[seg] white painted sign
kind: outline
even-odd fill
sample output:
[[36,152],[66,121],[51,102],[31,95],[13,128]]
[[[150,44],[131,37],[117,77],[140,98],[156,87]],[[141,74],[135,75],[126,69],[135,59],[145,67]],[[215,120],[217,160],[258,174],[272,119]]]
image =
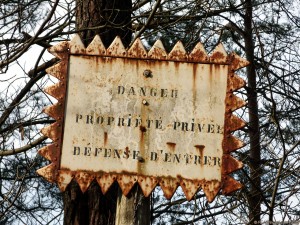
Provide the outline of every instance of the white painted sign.
[[70,55],[65,115],[64,133],[60,169],[124,173],[150,176],[169,177],[202,180],[214,180],[221,181],[222,147],[228,67],[228,65],[206,64],[166,61],[158,61],[112,57],[85,56]]

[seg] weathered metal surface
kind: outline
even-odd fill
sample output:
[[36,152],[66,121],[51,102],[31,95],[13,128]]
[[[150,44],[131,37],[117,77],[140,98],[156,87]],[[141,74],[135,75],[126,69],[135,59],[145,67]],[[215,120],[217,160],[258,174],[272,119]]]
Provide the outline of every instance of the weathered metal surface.
[[38,152],[53,163],[37,172],[52,182],[57,182],[62,192],[73,178],[78,182],[82,191],[86,191],[92,181],[96,179],[104,194],[116,180],[126,196],[137,181],[145,196],[149,196],[156,185],[160,185],[166,197],[171,198],[180,184],[188,200],[191,200],[200,187],[210,203],[219,192],[226,194],[241,188],[241,184],[227,175],[242,167],[242,163],[230,156],[230,152],[234,151],[243,146],[243,142],[232,136],[231,132],[239,129],[246,124],[231,113],[246,104],[232,92],[244,86],[245,82],[233,72],[238,69],[247,65],[247,61],[234,54],[227,55],[222,45],[218,45],[209,57],[200,42],[188,55],[181,42],[177,43],[168,55],[161,41],[157,40],[148,53],[138,38],[127,51],[118,36],[107,50],[98,35],[86,49],[79,37],[75,36],[71,42],[63,42],[49,50],[62,60],[47,70],[61,81],[45,91],[58,99],[58,103],[43,110],[50,116],[56,119],[56,123],[42,130],[45,135],[52,139],[54,143]]
[[161,188],[163,191],[164,195],[167,199],[171,199],[176,190],[180,183],[180,179],[171,177],[161,177],[160,180],[159,184]]
[[101,188],[103,194],[105,194],[117,178],[117,175],[112,173],[108,174],[109,173],[98,173],[98,177],[97,175],[96,179]]
[[245,86],[245,81],[241,78],[236,75],[232,72],[233,73],[230,73],[227,85],[227,92],[231,94],[232,92],[237,90]]
[[211,62],[216,63],[224,63],[228,62],[229,59],[227,54],[222,44],[220,42],[220,45],[219,43],[211,54],[210,59]]
[[153,177],[149,176],[139,176],[138,181],[139,184],[142,190],[145,197],[151,196],[150,195],[153,189],[157,186],[158,182],[158,180]]
[[193,50],[189,55],[189,60],[192,62],[200,62],[202,63],[207,62],[209,61],[209,57],[205,50],[203,45],[200,42],[198,43],[197,44]]
[[48,145],[44,147],[39,150],[39,154],[41,155],[45,158],[50,161],[54,161],[55,162],[57,161],[59,156],[58,154],[60,153],[60,149],[58,148],[56,144],[51,144],[49,145]]
[[236,181],[236,180],[229,176],[223,176],[222,181],[223,184],[222,189],[222,194],[227,195],[233,192],[242,188],[243,186],[243,185]]
[[157,40],[149,51],[148,53],[148,57],[152,59],[162,60],[167,58],[167,54],[163,45],[161,41],[159,40]]
[[120,38],[121,37],[116,37],[112,43],[108,48],[107,51],[107,55],[116,57],[120,56],[118,57],[125,57],[127,54],[127,52]]
[[95,178],[95,177],[94,173],[83,171],[78,171],[75,176],[75,178],[80,187],[82,192],[85,192],[88,188],[91,183]]
[[125,196],[129,194],[130,191],[134,185],[137,181],[137,176],[128,174],[120,173],[122,174],[118,176],[117,181],[122,191]]
[[192,180],[182,179],[180,183],[180,185],[182,188],[183,192],[184,192],[187,199],[187,200],[191,200],[199,189],[200,187],[200,183],[196,184],[194,180]]
[[[52,68],[57,68],[56,66],[58,66],[61,68],[55,72],[55,73],[51,75],[57,77],[57,73],[65,72],[66,71],[66,67],[64,67],[64,66],[67,61],[69,54],[69,42],[67,41],[63,41],[54,46],[49,48],[48,51],[55,56],[60,59],[61,59],[60,63],[59,63],[52,67],[47,70],[47,71]],[[67,73],[63,74],[63,78],[65,78],[66,74]]]
[[48,165],[47,166],[42,168],[38,170],[37,171],[38,174],[42,176],[47,180],[50,182],[56,182],[57,180],[57,165],[56,167],[55,163],[52,163]]
[[220,190],[221,186],[221,181],[215,180],[206,180],[202,182],[201,187],[205,194],[208,201],[208,202],[212,202]]
[[169,59],[176,61],[186,61],[188,57],[188,56],[183,45],[181,41],[178,41],[171,51],[168,56]]
[[106,53],[106,49],[99,36],[96,36],[93,40],[89,45],[86,50],[86,54],[89,55],[105,55]]
[[222,144],[223,148],[223,152],[225,153],[229,153],[243,147],[245,145],[244,142],[243,142],[237,138],[229,134],[225,137],[224,138]]
[[147,52],[142,43],[139,38],[138,40],[137,38],[137,41],[135,41],[128,51],[128,57],[139,58],[146,58],[147,56]]
[[[63,41],[47,50],[60,59],[60,62],[53,66],[45,70],[60,81],[59,82],[46,90],[46,94],[47,93],[56,98],[58,102],[54,105],[44,109],[44,112],[50,116],[56,119],[55,123],[49,126],[42,129],[42,133],[48,137],[53,140],[53,144],[47,146],[39,150],[39,154],[52,162],[51,164],[36,171],[39,174],[51,182],[57,182],[62,191],[68,185],[71,179],[60,179],[60,178],[68,175],[68,171],[62,172],[63,176],[59,171],[59,165],[61,153],[62,145],[62,140],[64,120],[64,114],[66,93],[67,75],[69,52],[69,42]],[[54,91],[57,87],[59,90],[57,94]]]
[[65,170],[63,171],[58,171],[58,174],[56,182],[57,182],[61,191],[65,191],[65,190],[68,185],[72,180],[74,178],[74,174],[70,171]]

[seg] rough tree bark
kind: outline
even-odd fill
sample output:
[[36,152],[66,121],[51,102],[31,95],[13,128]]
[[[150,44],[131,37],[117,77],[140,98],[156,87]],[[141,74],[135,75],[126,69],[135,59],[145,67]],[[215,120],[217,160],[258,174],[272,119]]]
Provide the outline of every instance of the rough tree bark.
[[114,225],[115,223],[116,203],[118,187],[115,183],[106,195],[103,195],[98,184],[95,182],[92,183],[88,190],[84,193],[82,193],[77,183],[73,181],[71,182],[66,190],[63,194],[64,210],[64,224],[67,225]]
[[[117,35],[121,37],[125,47],[129,45],[132,34],[130,20],[131,22],[131,10],[132,4],[131,0],[117,0],[113,1],[105,0],[76,0],[76,26],[83,41],[86,46],[89,44],[96,34],[100,35],[104,45],[108,47],[113,40]],[[80,189],[77,183],[73,181],[71,183],[63,194],[64,210],[64,225],[111,225],[115,224],[116,207],[118,194],[118,187],[115,183],[110,189],[106,195],[102,195],[99,185],[94,181],[84,195]]]
[[132,0],[78,0],[76,2],[76,26],[77,30],[86,29],[79,33],[85,45],[88,45],[92,40],[96,34],[100,35],[100,36],[105,47],[109,46],[116,36],[120,36],[125,47],[127,47],[130,43],[132,34],[131,25],[131,20]]
[[253,15],[252,10],[253,6],[252,4],[252,0],[247,0],[245,6],[245,15],[244,19],[245,29],[245,47],[246,57],[250,64],[247,68],[247,75],[248,85],[247,90],[249,113],[249,127],[250,149],[249,158],[250,156],[250,172],[251,184],[249,198],[249,216],[250,224],[256,224],[256,222],[260,222],[261,206],[262,199],[260,194],[261,186],[261,159],[260,136],[259,122],[258,111],[258,102],[256,88],[257,87],[256,80],[256,73],[254,61],[254,54],[253,31],[252,19]]

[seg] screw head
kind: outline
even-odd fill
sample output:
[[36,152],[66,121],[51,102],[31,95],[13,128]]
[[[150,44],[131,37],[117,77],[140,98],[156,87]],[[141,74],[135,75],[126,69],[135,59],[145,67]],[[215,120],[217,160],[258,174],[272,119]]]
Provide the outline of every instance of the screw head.
[[143,74],[146,78],[150,78],[153,77],[152,72],[153,71],[146,69],[148,70],[144,70]]
[[143,101],[142,99],[142,104],[144,105],[148,105],[149,103],[144,99]]

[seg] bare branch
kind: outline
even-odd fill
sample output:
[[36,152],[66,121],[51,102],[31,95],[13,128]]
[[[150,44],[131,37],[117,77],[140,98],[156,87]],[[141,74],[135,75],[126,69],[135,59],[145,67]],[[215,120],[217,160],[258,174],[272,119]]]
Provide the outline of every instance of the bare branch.
[[3,150],[0,152],[0,156],[8,156],[18,154],[29,150],[40,144],[45,140],[48,138],[44,136],[43,136],[39,138],[22,147],[14,149],[8,150]]

